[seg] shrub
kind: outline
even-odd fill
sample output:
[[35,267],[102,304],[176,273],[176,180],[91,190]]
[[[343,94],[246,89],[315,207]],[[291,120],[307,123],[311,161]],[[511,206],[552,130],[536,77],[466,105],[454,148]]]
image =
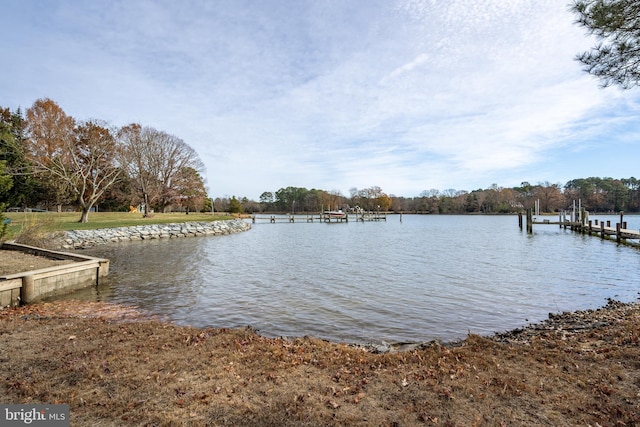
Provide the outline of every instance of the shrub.
[[22,225],[21,229],[17,234],[15,240],[17,243],[44,248],[50,245],[52,239],[50,231],[54,228],[54,218],[49,216],[32,215],[28,215]]
[[5,217],[4,213],[5,209],[5,205],[4,204],[0,204],[0,241],[1,243],[4,239],[7,233],[8,224],[10,223],[10,219]]

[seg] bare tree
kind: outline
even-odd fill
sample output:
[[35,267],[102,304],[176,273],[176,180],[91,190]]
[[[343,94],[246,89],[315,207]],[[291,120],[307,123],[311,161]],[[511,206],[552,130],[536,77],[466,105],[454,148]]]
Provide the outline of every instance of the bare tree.
[[159,132],[151,128],[143,128],[138,124],[131,124],[120,129],[118,133],[118,138],[121,146],[120,157],[119,161],[122,168],[129,177],[135,184],[135,189],[143,202],[144,208],[144,217],[148,216],[148,208],[150,203],[155,201],[159,196],[161,189],[159,180],[155,171],[159,168],[155,163],[155,134]]
[[440,191],[437,189],[429,189],[431,190],[426,190],[422,191],[419,195],[421,197],[425,197],[429,198],[432,197],[437,197],[440,195]]
[[178,198],[182,195],[176,186],[179,175],[186,169],[190,168],[200,173],[205,169],[203,164],[196,151],[181,139],[171,135],[167,135],[161,140],[160,153],[160,159],[164,162],[164,167],[161,171],[162,192],[160,201],[163,211]]
[[106,190],[118,180],[121,170],[117,166],[115,160],[117,148],[116,140],[104,121],[89,120],[76,127],[75,134],[75,140],[72,146],[67,145],[65,149],[68,154],[68,162],[60,161],[53,162],[51,169],[52,173],[58,176],[67,183],[76,196],[81,208],[81,217],[79,221],[83,223],[88,222],[88,215],[91,209],[98,201]]
[[148,215],[148,205],[154,205],[163,211],[171,204],[178,201],[184,196],[191,197],[185,194],[185,172],[192,170],[188,175],[194,178],[193,171],[197,172],[197,176],[201,179],[200,172],[204,169],[204,165],[195,151],[182,140],[174,136],[150,127],[143,127],[138,124],[132,124],[122,128],[118,133],[118,138],[122,146],[120,162],[122,167],[136,184],[145,205],[145,215]]

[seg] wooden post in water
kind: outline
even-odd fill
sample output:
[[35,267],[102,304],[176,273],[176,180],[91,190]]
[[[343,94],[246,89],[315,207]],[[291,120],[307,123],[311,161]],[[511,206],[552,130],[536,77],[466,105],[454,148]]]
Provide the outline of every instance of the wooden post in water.
[[518,221],[519,229],[522,230],[523,228],[523,222],[522,213],[520,210],[518,213]]
[[532,209],[530,208],[528,209],[527,210],[526,223],[527,233],[532,234],[533,226]]
[[617,243],[620,243],[621,239],[621,230],[623,227],[623,211],[620,211],[620,221],[617,225],[616,223],[616,239]]

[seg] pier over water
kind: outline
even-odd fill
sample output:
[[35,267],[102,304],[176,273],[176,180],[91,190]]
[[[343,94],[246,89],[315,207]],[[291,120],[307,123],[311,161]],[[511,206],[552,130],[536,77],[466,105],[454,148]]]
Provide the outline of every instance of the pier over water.
[[[568,212],[566,211],[560,211],[558,221],[553,221],[547,218],[541,219],[539,215],[534,216],[532,208],[526,211],[526,229],[529,234],[533,234],[533,225],[559,225],[560,228],[567,229],[580,233],[597,236],[606,239],[614,240],[618,243],[627,244],[640,247],[640,230],[631,229],[627,228],[627,221],[624,221],[624,212],[619,212],[619,221],[612,226],[611,220],[593,220],[589,219],[589,212],[582,208]],[[520,229],[523,229],[523,215],[521,211],[518,215]]]
[[387,212],[365,211],[353,213],[349,213],[338,211],[324,211],[326,212],[303,214],[285,214],[264,216],[254,215],[251,217],[252,223],[263,222],[275,223],[280,222],[290,223],[301,222],[339,223],[347,223],[351,221],[361,222],[376,221],[387,221]]

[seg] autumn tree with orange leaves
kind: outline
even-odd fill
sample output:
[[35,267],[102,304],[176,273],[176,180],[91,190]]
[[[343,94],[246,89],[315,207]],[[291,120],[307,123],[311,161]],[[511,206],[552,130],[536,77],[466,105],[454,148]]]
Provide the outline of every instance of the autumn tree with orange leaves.
[[79,222],[87,222],[90,210],[99,200],[107,189],[119,179],[121,170],[117,165],[115,160],[118,149],[114,136],[106,123],[98,120],[89,120],[76,125],[74,118],[69,116],[51,99],[39,99],[27,110],[25,151],[29,160],[33,163],[35,172],[50,177],[52,190],[58,192],[59,197],[68,190],[77,201],[81,209],[81,217]]
[[194,211],[202,209],[204,206],[204,201],[206,197],[206,191],[203,178],[199,172],[192,167],[186,166],[179,171],[174,180],[173,190],[178,201],[181,206],[189,210]]
[[34,167],[33,171],[42,189],[42,194],[47,205],[54,204],[59,212],[63,204],[71,201],[73,197],[66,181],[62,180],[52,171],[51,166],[56,158],[61,160],[66,155],[64,147],[72,143],[74,136],[75,120],[69,116],[53,101],[49,99],[39,99],[26,112],[26,131],[28,136],[24,141],[24,148],[27,159],[33,163]]

